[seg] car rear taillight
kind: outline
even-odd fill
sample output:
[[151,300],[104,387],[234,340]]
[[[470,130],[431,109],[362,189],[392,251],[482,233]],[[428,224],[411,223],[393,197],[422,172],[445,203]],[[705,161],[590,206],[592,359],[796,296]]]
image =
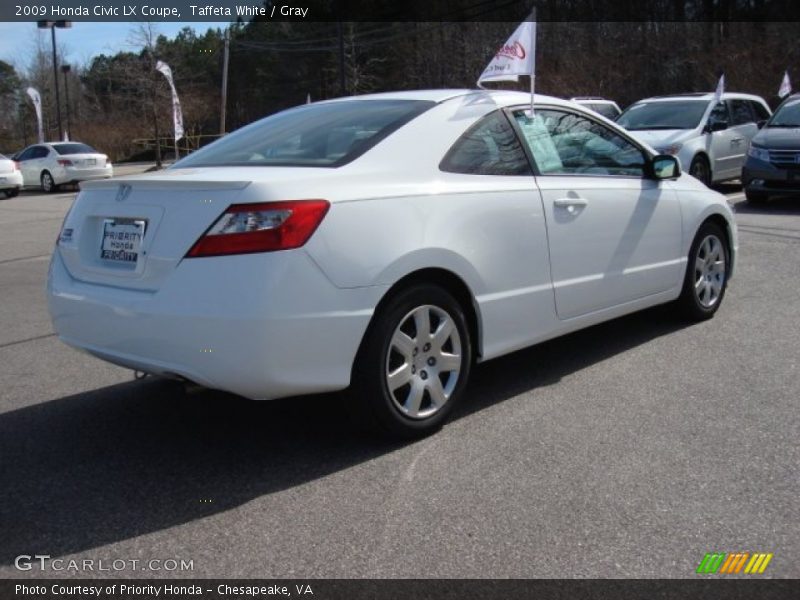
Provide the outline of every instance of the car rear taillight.
[[277,251],[301,247],[306,243],[318,226],[329,209],[329,203],[325,200],[299,200],[253,204],[231,205],[200,238],[188,252],[187,257],[199,257]]
[[18,171],[20,170],[20,166],[19,162],[15,161],[13,161],[13,169],[14,171]]
[[65,159],[61,159],[57,160],[57,163],[62,166],[72,166],[73,164],[71,160]]

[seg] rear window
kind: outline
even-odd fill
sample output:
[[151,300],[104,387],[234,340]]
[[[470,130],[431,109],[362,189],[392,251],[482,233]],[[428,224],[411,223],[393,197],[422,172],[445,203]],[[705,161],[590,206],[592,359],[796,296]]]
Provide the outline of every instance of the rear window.
[[208,166],[284,166],[337,167],[352,161],[409,121],[433,106],[435,102],[408,100],[348,100],[350,101],[305,105],[281,112],[256,122],[232,133],[176,163],[173,168]]
[[613,105],[609,104],[592,104],[588,107],[601,115],[611,120],[613,120],[618,116],[619,112]]
[[52,144],[52,146],[59,155],[85,154],[86,153],[95,154],[99,153],[94,148],[82,143],[60,143],[56,144]]

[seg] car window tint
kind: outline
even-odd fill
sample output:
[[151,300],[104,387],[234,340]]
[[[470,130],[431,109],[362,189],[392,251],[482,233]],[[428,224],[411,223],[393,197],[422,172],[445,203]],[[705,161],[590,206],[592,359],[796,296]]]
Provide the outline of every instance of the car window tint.
[[768,111],[760,102],[754,101],[750,101],[751,108],[759,121],[767,120],[771,117]]
[[440,163],[440,170],[456,173],[488,175],[532,175],[531,168],[523,149],[509,122],[501,111],[495,111],[481,120],[457,140]]
[[610,128],[577,114],[549,109],[537,110],[533,120],[521,110],[513,113],[540,173],[545,174],[579,174],[584,175],[643,176],[646,157],[639,148]]
[[88,145],[81,143],[62,143],[53,145],[54,150],[60,155],[65,155],[87,153],[97,153],[97,151]]
[[594,111],[609,119],[613,120],[617,117],[619,113],[613,105],[609,104],[595,104],[591,106]]
[[205,166],[283,166],[306,167],[339,167],[359,157],[392,133],[433,106],[435,102],[412,100],[355,100],[324,102],[304,105],[283,111],[242,128],[197,151],[176,163],[172,168],[183,168]]
[[22,161],[30,159],[33,157],[33,152],[34,148],[26,148],[17,158],[18,161]]
[[708,121],[709,123],[713,122],[724,121],[730,123],[728,109],[726,103],[720,102],[714,107],[709,115]]
[[730,101],[730,112],[731,118],[730,125],[732,126],[745,124],[753,122],[755,119],[750,110],[749,101],[735,99]]
[[38,146],[34,148],[34,153],[32,158],[43,158],[48,156],[49,152],[49,151],[46,147],[40,146]]

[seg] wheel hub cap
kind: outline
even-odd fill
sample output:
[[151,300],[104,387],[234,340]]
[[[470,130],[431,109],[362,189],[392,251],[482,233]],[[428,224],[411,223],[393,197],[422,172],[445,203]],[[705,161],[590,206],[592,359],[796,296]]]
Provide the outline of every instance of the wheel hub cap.
[[452,317],[441,308],[425,304],[409,312],[400,322],[392,336],[386,360],[385,379],[392,400],[397,409],[410,418],[420,419],[430,417],[439,411],[449,399],[458,382],[461,366],[461,339]]
[[697,300],[705,308],[711,308],[718,302],[724,286],[726,274],[725,252],[722,243],[716,235],[707,235],[698,247],[694,268],[694,289]]

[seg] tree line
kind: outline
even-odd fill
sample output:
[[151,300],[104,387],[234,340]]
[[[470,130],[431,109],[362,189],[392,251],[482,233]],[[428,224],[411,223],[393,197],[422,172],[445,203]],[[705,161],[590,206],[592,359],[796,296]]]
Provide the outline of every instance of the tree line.
[[[231,24],[226,128],[227,132],[274,112],[312,100],[390,90],[474,86],[478,75],[519,22],[505,21],[377,22],[255,22]],[[713,90],[720,75],[724,71],[728,90],[755,93],[773,103],[784,70],[800,77],[793,67],[799,61],[796,22],[697,22],[656,20],[627,22],[538,22],[537,92],[563,97],[594,95],[614,99],[623,106],[645,96]],[[206,32],[185,28],[172,39],[159,34],[157,24],[134,25],[129,38],[133,50],[95,56],[85,64],[73,64],[67,73],[58,72],[63,115],[70,114],[71,138],[92,144],[117,160],[146,155],[145,140],[173,135],[170,93],[166,79],[153,68],[158,59],[171,65],[182,106],[187,137],[202,144],[220,133],[221,85],[226,31],[221,24],[212,24]],[[29,84],[41,90],[47,139],[58,139],[50,46],[42,41],[20,70],[0,60],[0,108],[5,116],[0,127],[0,151],[11,152],[36,141],[36,118],[24,90]],[[680,1],[663,3],[672,10],[663,18],[675,18],[676,8],[687,4]],[[517,2],[509,4],[508,16],[519,9]],[[525,91],[527,81],[515,86]]]

